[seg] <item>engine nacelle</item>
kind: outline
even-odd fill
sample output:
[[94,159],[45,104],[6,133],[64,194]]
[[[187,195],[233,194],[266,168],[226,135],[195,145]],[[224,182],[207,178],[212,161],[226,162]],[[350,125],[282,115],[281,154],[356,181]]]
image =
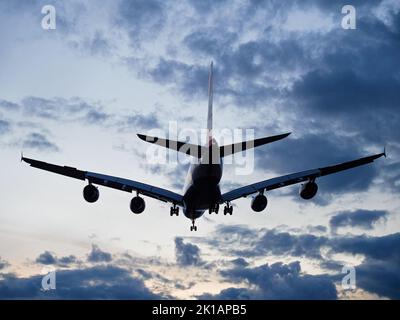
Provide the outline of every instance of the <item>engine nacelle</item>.
[[84,198],[87,202],[92,203],[96,202],[99,198],[99,192],[98,188],[90,184],[86,186],[85,186],[83,190],[83,196]]
[[132,199],[130,203],[130,208],[133,213],[138,214],[142,213],[145,209],[145,203],[144,199],[138,196],[137,196],[133,198]]
[[264,210],[266,207],[268,202],[266,196],[263,195],[263,194],[259,194],[253,198],[251,202],[251,206],[252,210],[256,212],[260,212]]
[[300,193],[301,198],[308,200],[314,197],[316,194],[318,190],[318,186],[315,182],[311,181],[304,184],[302,184],[300,188],[299,195]]

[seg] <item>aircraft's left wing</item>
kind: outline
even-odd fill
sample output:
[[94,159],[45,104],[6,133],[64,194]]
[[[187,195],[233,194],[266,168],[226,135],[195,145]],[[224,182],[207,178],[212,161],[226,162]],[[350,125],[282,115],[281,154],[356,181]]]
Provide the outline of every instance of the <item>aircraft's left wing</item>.
[[266,191],[283,187],[305,181],[314,179],[323,176],[339,172],[370,163],[379,158],[387,155],[384,151],[383,153],[378,154],[343,163],[325,167],[304,171],[270,179],[259,182],[236,189],[223,194],[220,203],[228,202],[258,192],[265,190]]
[[144,195],[166,202],[182,205],[182,196],[176,193],[157,187],[132,180],[86,171],[79,170],[75,168],[66,166],[61,166],[40,161],[23,157],[22,156],[21,160],[30,164],[30,166],[55,173],[74,178],[82,180],[87,180],[91,183],[128,192],[136,191]]

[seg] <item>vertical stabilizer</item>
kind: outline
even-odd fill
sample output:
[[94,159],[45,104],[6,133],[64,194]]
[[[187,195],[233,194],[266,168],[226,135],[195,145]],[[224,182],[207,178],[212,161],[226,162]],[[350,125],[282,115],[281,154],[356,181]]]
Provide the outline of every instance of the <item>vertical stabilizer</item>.
[[207,127],[207,140],[210,145],[212,138],[213,114],[213,61],[211,61],[209,74],[208,93],[208,106]]

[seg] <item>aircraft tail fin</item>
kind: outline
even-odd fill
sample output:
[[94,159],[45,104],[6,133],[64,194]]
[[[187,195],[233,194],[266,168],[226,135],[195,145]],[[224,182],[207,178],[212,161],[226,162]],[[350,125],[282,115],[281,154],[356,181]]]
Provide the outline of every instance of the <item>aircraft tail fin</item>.
[[266,144],[280,140],[290,135],[290,133],[286,133],[284,134],[283,134],[272,136],[257,139],[253,140],[245,141],[229,145],[225,145],[220,147],[220,156],[222,157],[230,155],[235,153],[244,151],[253,148]]
[[212,137],[213,117],[213,61],[211,61],[209,74],[208,87],[208,106],[207,127],[207,139],[208,145],[211,145]]

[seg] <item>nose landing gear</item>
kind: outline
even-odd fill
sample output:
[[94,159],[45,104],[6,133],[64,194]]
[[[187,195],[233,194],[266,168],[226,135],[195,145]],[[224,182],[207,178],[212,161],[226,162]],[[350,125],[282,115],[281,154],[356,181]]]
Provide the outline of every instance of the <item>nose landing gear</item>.
[[197,231],[197,226],[195,226],[195,219],[192,219],[192,226],[190,227],[190,231]]

